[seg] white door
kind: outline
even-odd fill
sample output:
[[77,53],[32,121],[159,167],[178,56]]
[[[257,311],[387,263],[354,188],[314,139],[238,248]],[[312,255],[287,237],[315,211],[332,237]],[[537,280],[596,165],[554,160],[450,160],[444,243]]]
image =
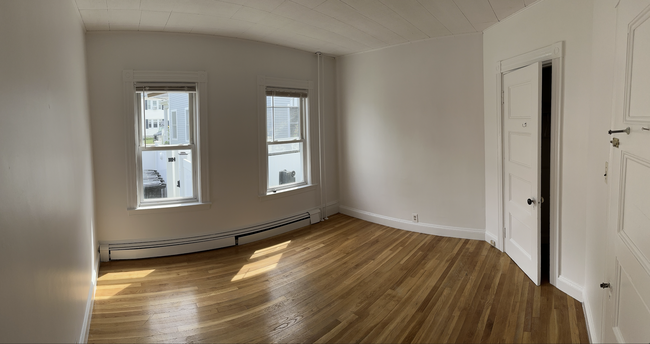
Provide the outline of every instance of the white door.
[[540,284],[540,149],[539,141],[540,133],[541,91],[541,63],[538,62],[503,75],[502,85],[503,97],[503,172],[504,245],[504,250],[535,284]]
[[650,1],[628,1],[619,2],[617,16],[615,106],[613,113],[612,130],[630,128],[630,134],[614,132],[611,136],[620,140],[619,147],[612,147],[610,158],[610,206],[608,267],[606,279],[611,284],[606,295],[603,340],[607,342],[627,342],[650,343],[650,132],[642,128],[650,128]]

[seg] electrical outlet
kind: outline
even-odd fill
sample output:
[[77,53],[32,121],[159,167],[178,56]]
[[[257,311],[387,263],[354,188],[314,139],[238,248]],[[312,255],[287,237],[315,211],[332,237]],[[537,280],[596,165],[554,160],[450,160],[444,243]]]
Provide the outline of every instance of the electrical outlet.
[[490,244],[494,247],[496,246],[496,244],[494,240],[490,240]]
[[412,213],[412,221],[416,223],[419,222],[419,218],[417,213]]

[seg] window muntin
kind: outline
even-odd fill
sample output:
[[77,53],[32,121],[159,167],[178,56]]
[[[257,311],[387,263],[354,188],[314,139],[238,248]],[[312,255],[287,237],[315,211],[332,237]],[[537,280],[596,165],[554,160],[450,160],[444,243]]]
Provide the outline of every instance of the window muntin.
[[296,89],[283,89],[266,87],[266,129],[267,181],[267,194],[307,184],[306,172],[307,168],[307,159],[305,159],[306,141],[305,135],[306,125],[307,91]]
[[189,137],[190,133],[189,115],[189,108],[185,108],[185,119],[186,117],[185,128],[186,128],[185,133],[186,137]]
[[[138,140],[139,144],[136,152],[140,168],[138,172],[138,202],[140,206],[147,205],[190,202],[198,201],[197,174],[197,166],[193,162],[197,149],[194,139],[192,127],[195,122],[196,96],[195,87],[186,87],[186,91],[168,91],[163,88],[136,86],[136,97],[138,104],[138,121],[142,129],[138,131]],[[179,121],[187,126],[180,136],[177,128]],[[153,123],[161,123],[156,128]],[[164,123],[171,123],[168,128]]]

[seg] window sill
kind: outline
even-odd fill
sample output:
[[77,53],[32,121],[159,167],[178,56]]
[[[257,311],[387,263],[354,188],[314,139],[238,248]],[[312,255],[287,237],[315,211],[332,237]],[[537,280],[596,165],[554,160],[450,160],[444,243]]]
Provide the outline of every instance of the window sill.
[[205,210],[210,209],[211,205],[210,201],[205,203],[189,203],[177,204],[161,205],[140,207],[135,209],[127,209],[128,216],[135,215],[141,215],[159,213],[169,213],[173,212],[190,211]]
[[306,192],[313,191],[316,189],[317,184],[309,184],[307,185],[303,185],[288,189],[280,190],[274,193],[270,193],[259,196],[260,200],[265,201],[279,198],[298,194]]

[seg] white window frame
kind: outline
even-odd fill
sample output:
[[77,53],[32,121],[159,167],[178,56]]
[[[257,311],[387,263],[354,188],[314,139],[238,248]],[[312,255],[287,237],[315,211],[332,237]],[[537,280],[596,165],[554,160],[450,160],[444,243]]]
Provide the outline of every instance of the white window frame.
[[[312,178],[312,168],[310,130],[311,132],[310,120],[312,97],[314,94],[313,82],[308,80],[301,80],[278,78],[263,76],[258,76],[258,128],[259,156],[259,197],[273,196],[312,189],[315,185]],[[304,182],[277,187],[269,188],[268,181],[268,152],[267,131],[267,118],[266,91],[267,87],[295,89],[302,89],[307,90],[307,98],[301,111],[301,117],[303,138],[298,141],[284,141],[280,143],[303,142],[303,148]]]
[[186,118],[185,125],[185,133],[186,137],[189,137],[190,135],[190,127],[189,108],[185,108],[185,120]]
[[[210,207],[209,189],[208,152],[208,128],[207,89],[207,73],[203,71],[193,72],[153,71],[123,70],[124,111],[127,125],[126,141],[127,153],[127,211],[130,215],[163,212],[167,212],[173,209],[206,209]],[[194,187],[194,197],[175,200],[148,201],[143,203],[142,162],[140,151],[141,122],[136,95],[136,83],[172,84],[177,83],[196,83],[195,101],[196,109],[193,113],[192,123],[193,150]]]

